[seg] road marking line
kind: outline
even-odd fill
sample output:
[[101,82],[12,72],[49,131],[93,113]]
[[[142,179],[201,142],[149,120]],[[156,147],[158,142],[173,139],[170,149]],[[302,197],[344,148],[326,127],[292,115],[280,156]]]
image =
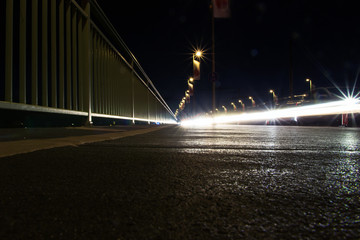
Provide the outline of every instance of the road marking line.
[[98,134],[94,135],[78,136],[59,138],[35,139],[12,141],[0,142],[0,158],[19,154],[32,152],[40,150],[49,149],[57,147],[72,146],[76,146],[84,144],[97,142],[109,140],[113,140],[136,135],[143,134],[159,130],[169,126],[160,126],[158,127],[154,127],[142,129],[123,131],[118,131],[114,133]]

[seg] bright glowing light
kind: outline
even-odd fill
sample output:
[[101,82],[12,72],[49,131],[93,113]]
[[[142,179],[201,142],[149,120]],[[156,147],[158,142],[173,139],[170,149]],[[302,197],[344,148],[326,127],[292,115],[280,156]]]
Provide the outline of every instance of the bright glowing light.
[[198,57],[201,57],[202,55],[202,51],[198,51],[200,50],[196,51],[195,55]]
[[299,107],[294,107],[283,109],[249,113],[226,115],[222,115],[214,117],[205,117],[187,120],[181,122],[181,126],[206,126],[216,124],[239,122],[267,120],[287,118],[297,118],[303,116],[309,116],[330,115],[350,113],[360,113],[360,100],[355,98],[347,98],[347,99],[339,101],[330,102]]

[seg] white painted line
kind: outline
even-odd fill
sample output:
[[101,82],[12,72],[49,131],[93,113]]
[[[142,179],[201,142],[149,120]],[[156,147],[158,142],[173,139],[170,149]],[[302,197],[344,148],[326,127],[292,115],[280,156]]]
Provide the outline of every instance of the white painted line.
[[122,131],[117,131],[117,132],[101,134],[81,136],[76,136],[60,138],[33,139],[25,140],[12,141],[0,142],[0,158],[19,154],[32,152],[40,150],[49,149],[57,147],[72,146],[78,146],[78,145],[116,139],[143,134],[159,130],[169,126],[157,126],[159,127],[154,127],[142,129]]

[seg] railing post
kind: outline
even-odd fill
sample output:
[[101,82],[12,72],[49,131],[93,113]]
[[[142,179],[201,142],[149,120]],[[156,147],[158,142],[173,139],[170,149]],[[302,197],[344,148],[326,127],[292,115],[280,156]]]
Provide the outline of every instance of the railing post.
[[31,59],[31,65],[32,63],[31,71],[31,75],[32,89],[31,104],[36,105],[38,105],[38,45],[38,0],[32,0],[32,47],[31,52],[32,50]]
[[42,63],[42,71],[41,75],[42,79],[42,105],[44,106],[48,106],[48,29],[48,23],[47,25],[48,19],[47,15],[48,11],[48,0],[42,0],[42,51],[42,55],[41,59]]
[[51,107],[57,108],[57,44],[56,23],[57,1],[50,1],[51,9],[51,61]]
[[13,99],[12,94],[13,89],[12,85],[13,79],[13,4],[14,6],[13,0],[7,0],[6,3],[6,26],[5,47],[5,101],[12,102]]
[[134,61],[132,58],[131,65],[131,70],[132,70],[131,75],[131,79],[132,91],[132,95],[131,93],[132,97],[132,123],[135,124],[135,99],[133,98],[135,98],[134,94],[135,96],[134,85]]
[[84,10],[88,16],[84,19],[82,32],[83,48],[83,52],[82,50],[83,58],[83,78],[82,82],[84,85],[84,91],[83,95],[84,99],[83,102],[85,111],[89,111],[88,112],[87,126],[92,124],[92,113],[91,104],[92,106],[91,97],[91,43],[91,39],[90,16],[90,1],[88,0],[83,0],[83,4]]
[[150,92],[149,87],[149,81],[147,81],[147,112],[148,124],[150,124],[150,108],[149,110],[150,106],[150,104],[149,100],[150,102],[149,96]]
[[58,83],[59,87],[58,94],[59,94],[58,105],[59,108],[64,108],[65,106],[65,96],[64,98],[65,92],[64,86],[65,78],[65,49],[64,44],[65,46],[64,31],[64,0],[60,0],[58,8],[59,14],[58,18],[59,24],[58,23],[59,29],[59,33],[58,40],[59,48],[58,46],[59,52],[59,62],[58,66],[59,70],[58,69],[59,75],[58,73],[59,78],[59,82]]
[[19,102],[22,103],[26,103],[26,0],[20,0],[20,14],[19,25],[20,23],[19,32]]
[[67,109],[71,109],[72,104],[71,81],[71,6],[70,2],[68,2],[65,9],[65,19],[66,39],[66,93],[67,91],[66,100],[66,107]]
[[72,68],[72,109],[74,110],[78,110],[78,61],[78,57],[77,38],[77,12],[74,8],[72,18]]

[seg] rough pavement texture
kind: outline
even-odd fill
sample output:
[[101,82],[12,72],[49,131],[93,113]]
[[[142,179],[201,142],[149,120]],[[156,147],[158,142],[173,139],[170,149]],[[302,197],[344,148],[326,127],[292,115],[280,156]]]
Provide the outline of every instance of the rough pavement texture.
[[[65,147],[34,152],[0,159],[0,239],[360,239],[360,199],[359,195],[360,131],[350,129],[278,127],[257,126],[251,127],[199,130],[185,130],[180,127],[165,128],[155,132],[117,140],[71,147]],[[344,137],[348,143],[338,142]]]

